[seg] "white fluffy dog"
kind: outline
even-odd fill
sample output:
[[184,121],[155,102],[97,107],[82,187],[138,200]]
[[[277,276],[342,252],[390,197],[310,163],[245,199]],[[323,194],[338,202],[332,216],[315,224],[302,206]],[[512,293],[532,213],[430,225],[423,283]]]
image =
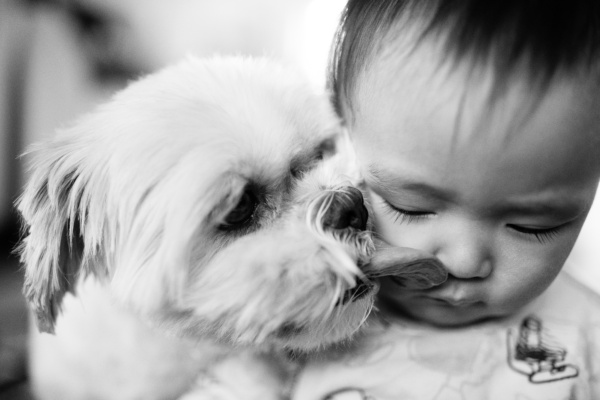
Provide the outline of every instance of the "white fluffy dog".
[[31,176],[18,205],[28,230],[20,249],[26,275],[25,294],[40,329],[57,335],[32,333],[31,375],[39,399],[173,399],[187,392],[190,398],[283,398],[295,364],[287,358],[288,350],[307,352],[347,339],[363,324],[373,305],[379,274],[401,274],[410,284],[432,285],[444,279],[443,270],[414,250],[393,250],[370,262],[375,247],[368,229],[367,213],[353,171],[342,154],[334,155],[342,130],[325,94],[316,92],[292,72],[263,59],[217,58],[209,60],[191,59],[133,83],[105,105],[31,151]]

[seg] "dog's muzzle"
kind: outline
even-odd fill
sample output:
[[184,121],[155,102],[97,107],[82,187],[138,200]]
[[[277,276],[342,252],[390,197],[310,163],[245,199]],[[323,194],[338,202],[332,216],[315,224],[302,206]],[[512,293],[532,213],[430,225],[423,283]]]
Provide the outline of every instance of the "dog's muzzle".
[[352,288],[345,291],[342,298],[338,301],[336,305],[344,305],[350,302],[356,301],[368,294],[374,289],[375,285],[374,283],[365,278],[363,278],[357,282],[356,286]]
[[[333,233],[337,237],[352,236],[367,229],[368,213],[364,203],[364,199],[360,190],[352,186],[348,186],[332,191],[330,195],[322,198],[316,208],[322,211],[320,218],[322,230]],[[337,305],[343,305],[360,299],[370,293],[376,286],[366,275],[358,278],[357,282],[355,286],[345,291],[337,303]],[[362,264],[359,262],[357,266],[361,268]]]

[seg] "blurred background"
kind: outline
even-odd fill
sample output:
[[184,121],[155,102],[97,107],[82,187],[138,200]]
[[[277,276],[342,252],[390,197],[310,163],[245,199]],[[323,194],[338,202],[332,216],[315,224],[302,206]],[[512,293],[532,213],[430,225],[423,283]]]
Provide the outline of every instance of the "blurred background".
[[[215,53],[226,54],[268,55],[296,65],[319,86],[324,84],[328,50],[344,0],[0,0],[0,399],[27,398],[25,367],[27,316],[24,302],[20,294],[22,278],[17,261],[9,254],[19,237],[18,219],[13,209],[13,203],[22,185],[24,172],[17,157],[29,145],[102,102],[132,79],[178,60],[188,54],[207,56]],[[573,253],[572,274],[600,293],[600,269],[598,265],[600,228],[600,201],[597,201]]]
[[0,0],[0,189],[0,227],[15,224],[12,203],[22,181],[22,172],[15,156],[30,144],[51,133],[58,127],[103,101],[130,80],[174,62],[189,54],[204,56],[216,53],[227,54],[267,55],[296,64],[312,79],[321,85],[325,77],[325,64],[329,45],[343,1],[334,0]]

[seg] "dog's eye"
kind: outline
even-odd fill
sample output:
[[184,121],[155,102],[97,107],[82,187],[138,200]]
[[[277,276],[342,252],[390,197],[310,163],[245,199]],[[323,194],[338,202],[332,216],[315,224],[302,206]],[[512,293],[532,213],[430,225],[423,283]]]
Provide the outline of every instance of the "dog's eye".
[[290,168],[290,172],[293,177],[297,179],[301,178],[309,169],[310,171],[310,166],[304,165],[306,166],[298,167],[298,166]]
[[244,225],[252,219],[256,210],[258,204],[258,200],[255,194],[251,190],[246,190],[235,207],[225,218],[223,226],[226,228],[235,228]]
[[325,158],[330,156],[335,153],[336,149],[336,143],[334,139],[333,138],[329,138],[329,139],[324,140],[319,146],[317,150],[317,158],[318,160],[322,160]]

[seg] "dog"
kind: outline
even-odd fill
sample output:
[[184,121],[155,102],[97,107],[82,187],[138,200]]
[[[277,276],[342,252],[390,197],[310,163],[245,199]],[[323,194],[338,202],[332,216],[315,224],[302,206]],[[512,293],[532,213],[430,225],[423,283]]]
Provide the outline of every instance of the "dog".
[[30,150],[29,178],[18,204],[26,232],[18,252],[25,267],[24,293],[40,331],[54,334],[32,332],[31,374],[36,395],[41,399],[117,399],[232,398],[284,399],[297,364],[288,354],[309,353],[350,339],[370,315],[378,287],[377,276],[393,274],[414,285],[432,286],[445,279],[443,269],[431,257],[409,249],[376,252],[368,214],[341,125],[325,92],[313,89],[299,74],[270,60],[235,57],[217,57],[209,59],[191,58],[132,83],[109,102]]

